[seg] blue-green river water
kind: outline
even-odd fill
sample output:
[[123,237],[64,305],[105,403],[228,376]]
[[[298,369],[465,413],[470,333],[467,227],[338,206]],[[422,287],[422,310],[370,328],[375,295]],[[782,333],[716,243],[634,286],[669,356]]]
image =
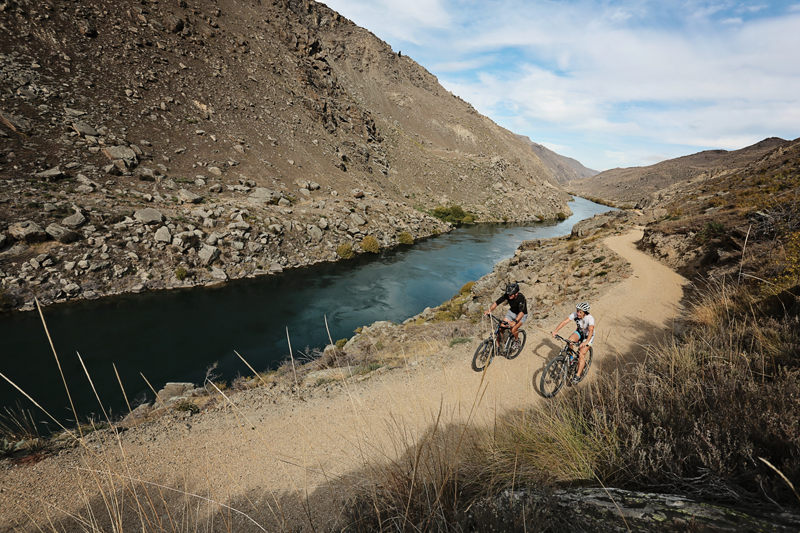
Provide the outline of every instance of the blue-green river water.
[[[82,357],[104,406],[119,414],[126,412],[125,403],[112,363],[116,368],[130,401],[152,395],[142,375],[158,390],[166,381],[190,381],[201,384],[208,367],[218,361],[219,380],[252,373],[233,352],[238,352],[258,371],[275,368],[290,355],[285,331],[288,326],[295,357],[309,348],[322,347],[329,342],[324,319],[326,316],[333,340],[352,336],[355,328],[381,320],[401,321],[452,297],[466,282],[476,280],[491,271],[496,262],[510,257],[523,240],[567,235],[576,222],[611,209],[579,198],[569,204],[575,215],[562,222],[527,226],[481,225],[459,228],[450,233],[375,254],[364,254],[351,260],[287,270],[281,274],[234,281],[216,287],[157,291],[45,307],[43,313],[80,418],[102,413],[76,354]],[[59,420],[74,420],[58,367],[38,312],[0,315],[0,370]],[[46,417],[8,383],[0,379],[0,407],[12,407],[18,402],[33,412],[38,421]]]

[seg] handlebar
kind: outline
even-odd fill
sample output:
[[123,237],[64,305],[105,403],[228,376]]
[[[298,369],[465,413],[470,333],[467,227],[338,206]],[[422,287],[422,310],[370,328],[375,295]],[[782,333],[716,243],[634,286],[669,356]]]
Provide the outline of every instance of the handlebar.
[[557,334],[556,333],[555,338],[564,342],[571,345],[576,345],[580,343],[572,341],[571,341],[568,339],[566,339]]
[[[502,323],[506,323],[505,318],[504,319],[500,319],[493,315],[494,314],[489,314],[488,316],[495,321],[502,324]],[[508,326],[510,327],[510,323]]]

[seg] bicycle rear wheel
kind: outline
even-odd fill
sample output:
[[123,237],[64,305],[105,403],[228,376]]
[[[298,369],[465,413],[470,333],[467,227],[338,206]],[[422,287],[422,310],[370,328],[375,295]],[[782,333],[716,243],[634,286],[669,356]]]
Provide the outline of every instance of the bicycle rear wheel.
[[493,356],[493,339],[485,339],[478,347],[475,352],[472,362],[472,369],[477,372],[481,372],[486,367],[490,364]]
[[526,340],[526,334],[524,330],[518,330],[518,336],[520,344],[517,349],[511,349],[510,347],[507,353],[506,358],[510,360],[516,358],[521,352],[524,347]]
[[562,388],[566,381],[566,377],[568,366],[566,359],[562,356],[557,356],[548,363],[541,377],[540,388],[542,395],[548,398],[552,397]]
[[592,362],[593,354],[593,350],[591,346],[590,346],[588,351],[585,356],[585,365],[582,374],[578,380],[579,382],[585,378],[589,371]]

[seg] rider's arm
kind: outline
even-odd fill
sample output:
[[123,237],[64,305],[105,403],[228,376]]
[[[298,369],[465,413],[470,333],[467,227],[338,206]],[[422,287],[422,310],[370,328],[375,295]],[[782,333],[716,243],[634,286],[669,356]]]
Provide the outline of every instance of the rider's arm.
[[570,322],[570,318],[569,317],[565,319],[555,328],[555,330],[551,333],[554,337],[560,329]]
[[497,303],[493,301],[489,308],[485,313],[487,315],[491,313],[497,306]]

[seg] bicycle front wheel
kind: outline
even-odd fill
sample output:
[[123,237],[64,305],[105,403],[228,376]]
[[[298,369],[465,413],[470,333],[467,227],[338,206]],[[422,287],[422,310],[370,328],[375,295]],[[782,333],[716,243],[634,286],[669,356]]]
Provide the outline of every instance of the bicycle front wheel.
[[582,373],[579,377],[578,382],[584,379],[588,373],[592,362],[593,350],[590,345],[589,349],[585,355],[585,365]]
[[510,347],[507,353],[507,359],[514,359],[520,354],[524,347],[526,340],[526,334],[524,330],[519,330],[518,332],[519,344],[518,348],[514,349]]
[[472,362],[472,369],[477,372],[481,372],[486,367],[490,364],[493,356],[493,343],[492,339],[485,339],[478,347],[475,352]]
[[566,359],[561,356],[557,356],[548,363],[542,375],[540,385],[540,390],[543,396],[547,398],[551,398],[562,388],[566,381],[566,377],[568,366]]

